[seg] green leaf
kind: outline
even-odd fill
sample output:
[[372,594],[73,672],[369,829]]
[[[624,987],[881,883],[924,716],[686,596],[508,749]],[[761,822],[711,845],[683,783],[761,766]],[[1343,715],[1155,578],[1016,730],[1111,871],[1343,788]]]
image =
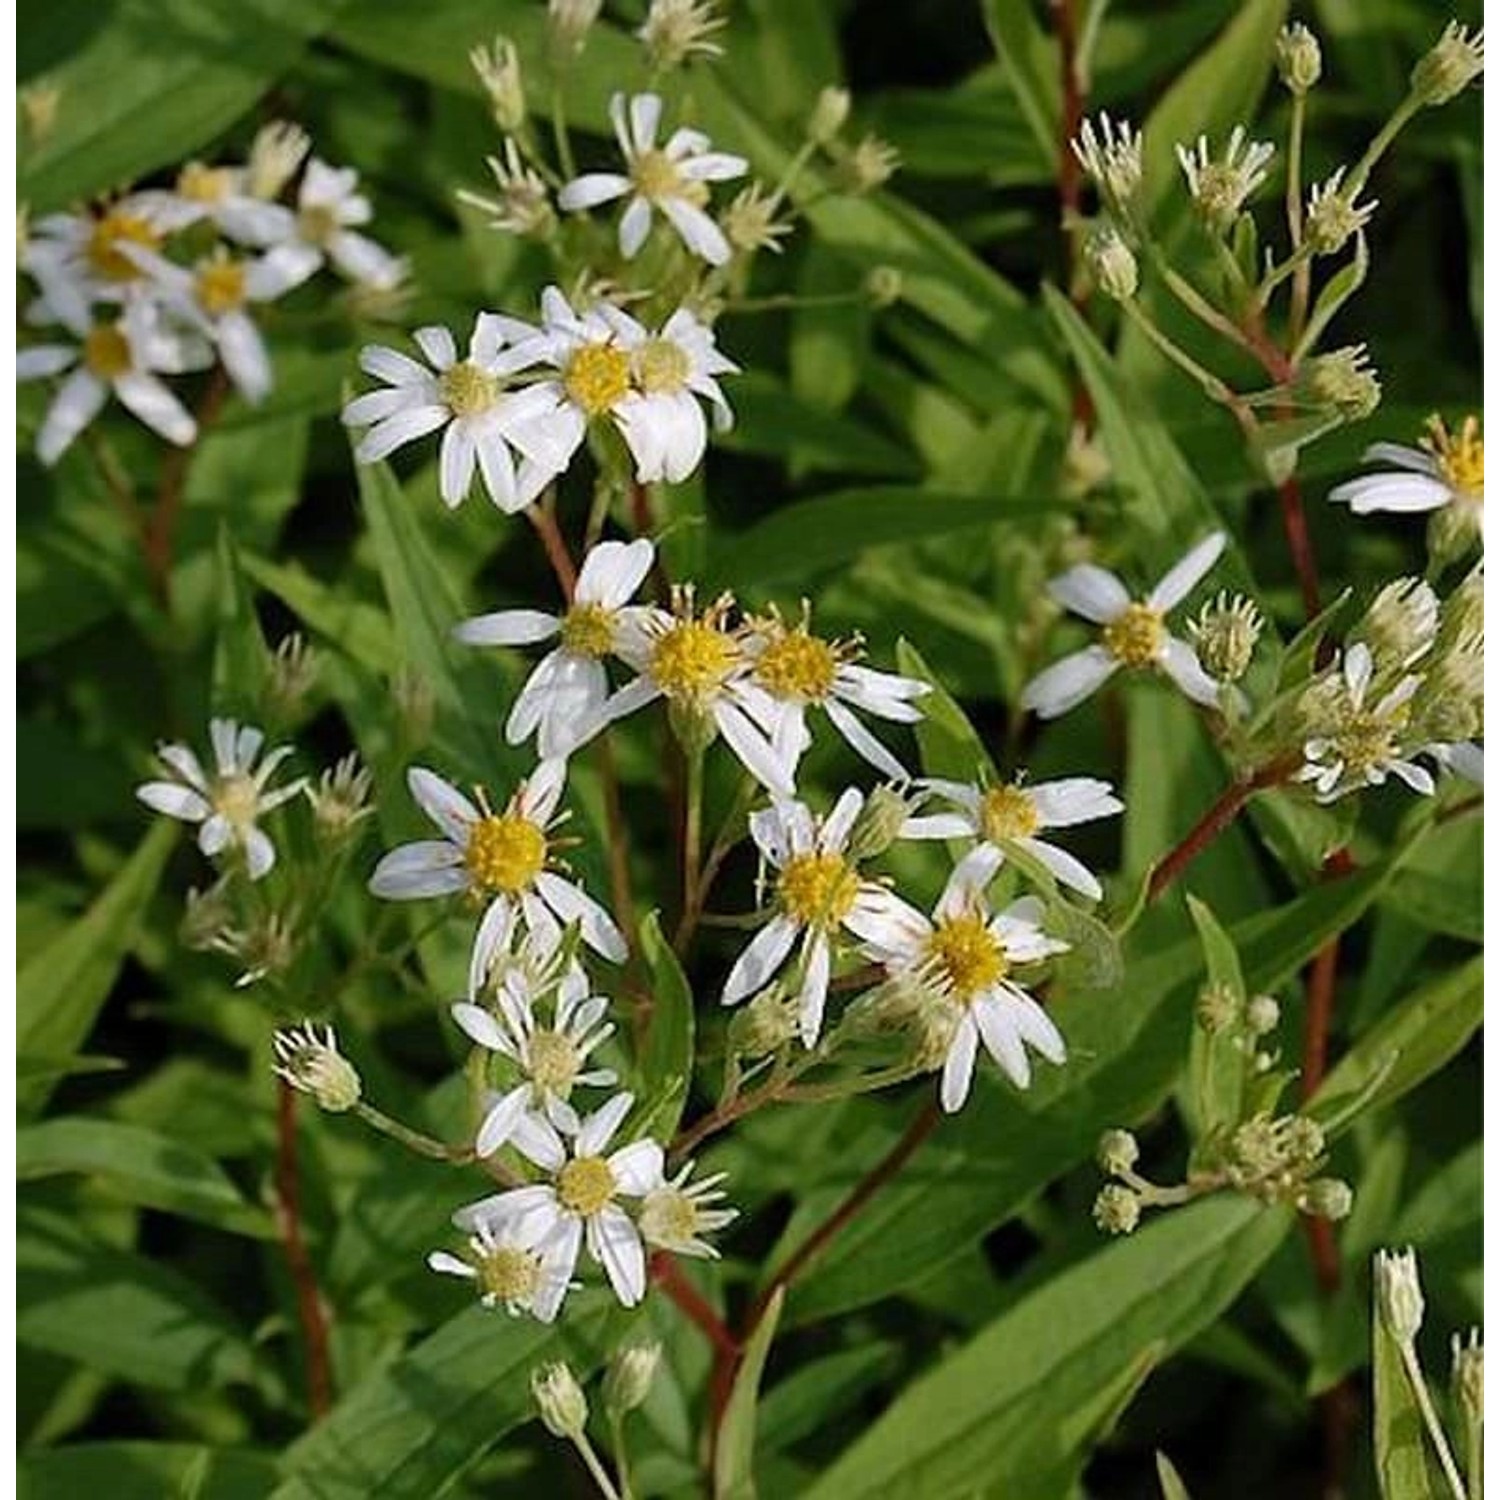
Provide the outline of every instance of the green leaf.
[[258,1373],[254,1353],[243,1334],[195,1284],[161,1264],[93,1240],[70,1216],[26,1207],[20,1212],[17,1245],[17,1340],[27,1348],[44,1350],[140,1385],[178,1391],[252,1381]]
[[1056,42],[1042,31],[1027,0],[984,0],[983,11],[985,25],[1005,74],[1044,160],[1053,160],[1058,152],[1062,109]]
[[21,1181],[77,1172],[96,1178],[131,1203],[175,1213],[222,1228],[269,1239],[274,1233],[268,1214],[248,1203],[216,1163],[187,1143],[148,1128],[95,1117],[55,1117],[19,1130],[16,1137],[16,1175]]
[[227,523],[221,522],[217,540],[217,633],[213,672],[213,701],[216,712],[252,719],[259,717],[269,662],[269,654]]
[[901,674],[930,683],[932,689],[921,699],[923,715],[916,728],[923,771],[930,776],[972,782],[985,772],[998,779],[993,760],[966,716],[942,685],[940,680],[911,644],[902,637],[896,644],[896,663]]
[[[1209,1035],[1201,1026],[1193,1025],[1189,1061],[1189,1089],[1186,1099],[1193,1117],[1192,1123],[1196,1134],[1203,1137],[1218,1128],[1236,1125],[1241,1120],[1244,1071],[1243,1057],[1228,1037]],[[1188,907],[1205,952],[1209,983],[1229,989],[1242,1009],[1247,997],[1237,950],[1209,907],[1189,894]]]
[[[60,8],[28,6],[19,60],[21,76],[60,89],[61,101],[55,123],[45,139],[23,155],[18,192],[35,213],[63,208],[72,200],[113,189],[155,169],[184,161],[247,111],[329,23],[342,0],[121,0],[104,10],[97,23],[81,30],[78,13]],[[56,67],[46,66],[56,55],[66,58]]]
[[853,418],[813,406],[764,372],[749,371],[735,377],[732,389],[736,423],[719,441],[726,450],[761,454],[778,459],[790,455],[803,470],[836,470],[848,475],[870,475],[885,479],[916,479],[923,468],[916,455],[884,433]]
[[1159,1450],[1155,1456],[1158,1480],[1161,1487],[1163,1500],[1192,1500],[1189,1491],[1169,1458]]
[[[70,1057],[85,1042],[135,939],[135,932],[177,838],[177,824],[161,818],[88,911],[21,968],[18,976],[16,1045],[19,1054],[60,1060]],[[23,1118],[37,1114],[50,1096],[55,1078],[47,1077],[18,1082],[17,1107]]]
[[1429,1441],[1411,1380],[1403,1360],[1400,1343],[1386,1326],[1380,1313],[1377,1283],[1371,1320],[1373,1333],[1373,1435],[1375,1467],[1381,1500],[1448,1500],[1450,1493],[1429,1451]]
[[744,1350],[725,1411],[715,1452],[713,1493],[716,1500],[753,1500],[757,1493],[754,1478],[754,1458],[756,1415],[762,1374],[781,1315],[785,1298],[784,1289],[778,1289],[767,1304]]
[[810,1489],[807,1500],[894,1494],[916,1500],[974,1493],[1038,1495],[1033,1476],[1061,1468],[1086,1433],[1065,1431],[1078,1408],[1149,1352],[1154,1358],[1179,1347],[1222,1313],[1285,1237],[1292,1217],[1237,1198],[1198,1203],[1164,1217],[1050,1278],[903,1392]]
[[82,1443],[22,1452],[18,1460],[18,1494],[28,1500],[76,1500],[83,1495],[106,1494],[113,1500],[163,1500],[167,1495],[189,1500],[262,1500],[275,1484],[276,1464],[272,1455],[247,1449],[217,1448],[181,1443],[123,1441]]
[[670,944],[662,935],[658,913],[653,911],[640,923],[640,948],[651,975],[651,1008],[645,1048],[640,1060],[640,1078],[643,1132],[667,1141],[675,1134],[686,1099],[693,1068],[694,1040],[694,1009],[692,989]]

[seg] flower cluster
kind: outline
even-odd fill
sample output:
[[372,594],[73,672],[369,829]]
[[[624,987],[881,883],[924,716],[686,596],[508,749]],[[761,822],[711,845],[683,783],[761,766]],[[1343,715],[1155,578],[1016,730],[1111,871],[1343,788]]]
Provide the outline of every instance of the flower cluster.
[[[167,442],[186,447],[197,437],[198,423],[166,378],[219,366],[246,402],[260,403],[271,391],[275,375],[262,330],[263,310],[330,264],[358,287],[390,294],[404,275],[404,264],[362,231],[373,215],[353,168],[337,169],[310,155],[310,138],[294,126],[276,121],[260,130],[244,163],[212,165],[194,161],[182,167],[171,187],[139,189],[85,210],[50,214],[35,222],[19,250],[19,263],[38,293],[25,308],[24,322],[41,335],[18,350],[18,380],[61,379],[37,434],[36,451],[43,464],[54,464],[112,397]],[[298,178],[292,202],[280,201]]]

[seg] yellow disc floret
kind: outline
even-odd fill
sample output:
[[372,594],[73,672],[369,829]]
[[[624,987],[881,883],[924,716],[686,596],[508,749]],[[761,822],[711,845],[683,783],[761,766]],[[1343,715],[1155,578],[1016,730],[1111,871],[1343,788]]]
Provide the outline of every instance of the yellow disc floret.
[[439,378],[440,397],[456,417],[468,417],[482,414],[493,406],[499,394],[500,386],[496,378],[469,361],[459,361],[450,366]]
[[132,364],[130,345],[118,325],[99,325],[90,329],[85,337],[83,347],[83,362],[88,371],[103,380],[111,380],[127,372]]
[[195,295],[202,309],[211,316],[219,316],[241,308],[246,301],[246,268],[243,263],[223,256],[199,266],[195,280]]
[[583,1061],[574,1043],[565,1033],[541,1029],[534,1032],[529,1040],[527,1050],[528,1071],[534,1083],[543,1091],[565,1099],[582,1067]]
[[1468,496],[1482,497],[1484,480],[1484,447],[1478,419],[1472,415],[1466,418],[1457,432],[1450,433],[1441,418],[1434,416],[1428,422],[1429,436],[1423,440],[1423,445],[1432,456],[1444,480],[1455,490]]
[[212,801],[215,811],[222,816],[235,828],[243,829],[253,824],[259,808],[259,791],[252,777],[242,774],[231,774],[217,780],[213,788]]
[[640,1230],[650,1244],[670,1248],[683,1248],[693,1244],[702,1226],[698,1206],[689,1194],[669,1185],[651,1192],[643,1202],[639,1219]]
[[828,696],[833,686],[841,655],[834,645],[799,627],[778,633],[767,643],[756,662],[755,678],[767,691],[778,697],[820,701]]
[[297,217],[298,229],[301,236],[311,244],[325,247],[341,227],[336,212],[329,206],[318,204],[310,204],[299,209]]
[[582,1217],[589,1217],[599,1212],[611,1201],[616,1189],[614,1175],[607,1161],[600,1156],[582,1156],[569,1161],[558,1174],[556,1185],[558,1200],[565,1209]]
[[776,886],[778,900],[785,913],[799,925],[820,927],[826,930],[838,927],[853,907],[859,888],[858,876],[848,862],[837,853],[806,853],[792,856],[781,870]]
[[989,929],[983,917],[975,913],[961,913],[940,920],[927,940],[926,957],[953,996],[963,1002],[968,1002],[986,991],[1006,975],[1008,968],[1004,947]]
[[662,151],[654,149],[641,153],[632,164],[631,177],[640,194],[648,199],[659,200],[663,198],[688,196],[689,184],[681,175],[676,163]]
[[109,211],[96,221],[90,233],[86,248],[86,254],[91,267],[99,275],[111,281],[130,281],[143,274],[137,265],[120,247],[127,244],[154,251],[160,247],[161,237],[148,221],[141,217],[117,208]]
[[1106,650],[1125,666],[1144,667],[1154,664],[1158,660],[1166,635],[1160,612],[1142,602],[1131,602],[1122,613],[1102,628],[1102,639]]
[[692,371],[691,361],[686,351],[672,339],[653,338],[644,342],[635,352],[635,374],[641,389],[648,394],[675,394],[685,387]]
[[476,1268],[485,1296],[504,1303],[528,1301],[535,1293],[540,1277],[540,1260],[534,1253],[514,1246],[495,1246],[485,1253]]
[[626,352],[613,344],[600,342],[580,345],[570,356],[563,374],[563,385],[570,399],[589,416],[598,416],[613,409],[630,391],[630,359]]
[[568,610],[561,621],[560,638],[564,649],[572,653],[596,659],[606,656],[614,648],[613,611],[597,603],[574,604]]
[[983,793],[980,804],[979,822],[984,838],[994,843],[1031,837],[1040,826],[1040,816],[1031,798],[1020,786],[1006,785],[990,788]]
[[482,890],[514,895],[529,888],[546,865],[547,843],[544,831],[530,820],[517,813],[484,816],[474,823],[469,833],[465,855],[465,864],[473,884]]
[[736,638],[707,619],[678,619],[658,636],[651,649],[649,669],[652,678],[669,699],[699,701],[709,698],[722,686],[741,661],[740,646]]

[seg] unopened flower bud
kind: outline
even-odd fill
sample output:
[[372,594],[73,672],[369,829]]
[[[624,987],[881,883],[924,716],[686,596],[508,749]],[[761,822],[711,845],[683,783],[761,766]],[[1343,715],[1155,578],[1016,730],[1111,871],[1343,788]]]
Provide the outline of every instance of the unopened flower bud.
[[1442,614],[1442,633],[1445,642],[1458,642],[1468,640],[1482,640],[1484,629],[1484,598],[1483,565],[1473,567],[1444,603]]
[[223,950],[235,914],[226,893],[227,875],[203,893],[192,887],[187,893],[184,913],[179,928],[179,936],[184,946],[195,951]]
[[1306,367],[1306,388],[1313,401],[1333,408],[1347,421],[1362,420],[1373,413],[1381,400],[1382,390],[1377,374],[1369,363],[1366,345],[1360,344],[1339,349],[1313,359]]
[[374,811],[369,799],[373,782],[370,771],[363,767],[357,754],[352,753],[339,760],[333,768],[324,771],[316,785],[306,785],[306,794],[311,804],[315,823],[320,835],[331,843],[337,844],[347,838],[354,828]]
[[318,673],[317,657],[300,632],[293,632],[280,641],[269,663],[264,689],[266,717],[283,721],[293,718],[316,684]]
[[797,1007],[773,987],[763,990],[737,1011],[730,1021],[727,1040],[730,1051],[739,1056],[752,1060],[772,1054],[788,1043],[797,1035],[799,1022]]
[[1415,1252],[1409,1248],[1402,1251],[1377,1251],[1374,1258],[1374,1274],[1376,1306],[1382,1321],[1393,1336],[1402,1343],[1411,1343],[1421,1326],[1425,1305],[1421,1289]]
[[848,119],[851,105],[851,97],[848,91],[839,87],[827,86],[820,91],[808,122],[807,133],[810,140],[821,146],[826,146],[836,137]]
[[741,190],[720,215],[721,228],[733,249],[749,255],[764,249],[779,254],[782,248],[780,241],[790,234],[792,226],[789,220],[777,218],[783,203],[778,195],[768,191],[760,183],[753,183]]
[[1323,1156],[1327,1145],[1325,1132],[1317,1122],[1306,1116],[1296,1115],[1284,1120],[1283,1137],[1286,1153],[1290,1157],[1305,1164],[1313,1163]]
[[1453,1386],[1455,1399],[1466,1421],[1476,1428],[1483,1424],[1483,1351],[1480,1330],[1470,1329],[1466,1339],[1458,1335],[1452,1338]]
[[1104,228],[1093,233],[1086,242],[1084,249],[1085,260],[1096,283],[1104,294],[1115,301],[1127,301],[1135,296],[1139,283],[1138,263],[1131,249],[1113,228]]
[[1461,92],[1484,68],[1483,30],[1471,36],[1467,28],[1452,20],[1433,47],[1413,68],[1410,81],[1413,94],[1424,104],[1431,106],[1443,105]]
[[554,1436],[570,1440],[576,1439],[583,1434],[588,1418],[588,1405],[583,1391],[568,1365],[563,1361],[536,1367],[531,1376],[532,1393],[543,1423]]
[[1346,242],[1368,222],[1377,204],[1374,200],[1362,205],[1354,203],[1355,192],[1345,193],[1342,187],[1344,168],[1339,168],[1323,184],[1314,186],[1309,194],[1303,236],[1315,254],[1330,255],[1340,250]]
[[1284,26],[1277,38],[1275,52],[1277,69],[1283,85],[1294,95],[1305,94],[1315,86],[1321,76],[1322,66],[1321,48],[1316,36],[1301,22]]
[[898,169],[900,162],[899,154],[893,146],[873,134],[867,134],[854,148],[846,153],[841,164],[845,186],[855,194],[868,193],[884,184]]
[[1436,637],[1439,621],[1439,604],[1435,593],[1423,579],[1412,577],[1396,580],[1382,588],[1351,635],[1351,639],[1364,641],[1380,667],[1405,667],[1427,654]]
[[653,1341],[649,1343],[626,1345],[615,1352],[603,1381],[603,1397],[606,1409],[611,1415],[621,1416],[643,1404],[650,1392],[662,1355],[662,1345]]
[[1442,506],[1430,514],[1427,530],[1427,546],[1432,559],[1440,568],[1465,556],[1482,541],[1481,508],[1476,504],[1459,500]]
[[298,126],[289,122],[277,120],[262,126],[255,136],[250,149],[245,180],[246,192],[251,196],[266,200],[276,199],[299,169],[311,146],[311,137]]
[[1318,1178],[1307,1184],[1299,1199],[1298,1206],[1301,1211],[1311,1216],[1336,1222],[1347,1217],[1353,1205],[1353,1191],[1347,1183],[1338,1178]]
[[597,18],[602,5],[602,0],[548,0],[549,39],[555,58],[564,63],[569,62],[580,53]]
[[850,832],[847,848],[849,859],[855,863],[874,858],[886,852],[901,835],[902,829],[913,812],[913,801],[893,783],[882,783],[873,788],[866,798]]
[[1237,1024],[1240,1018],[1240,1001],[1232,986],[1220,983],[1211,983],[1204,986],[1199,993],[1195,1010],[1196,1019],[1202,1030],[1211,1035],[1227,1030]]
[[501,130],[510,135],[520,129],[526,118],[526,101],[520,60],[514,45],[506,36],[498,35],[492,47],[476,45],[469,54],[470,62],[490,102],[493,118]]
[[1112,1183],[1102,1188],[1096,1198],[1093,1208],[1093,1219],[1100,1230],[1113,1235],[1125,1235],[1133,1232],[1139,1223],[1141,1212],[1141,1201],[1138,1194],[1129,1188]]
[[1222,593],[1203,606],[1198,616],[1187,627],[1201,665],[1210,676],[1222,683],[1236,683],[1248,669],[1265,622],[1256,605],[1245,596]]
[[1266,1036],[1275,1030],[1280,1020],[1280,1006],[1273,996],[1258,994],[1247,1001],[1245,1013],[1246,1023],[1251,1033],[1256,1036]]
[[20,91],[19,100],[28,135],[32,144],[40,144],[46,140],[54,128],[63,92],[61,87],[55,84],[33,84]]
[[1120,1175],[1132,1169],[1139,1159],[1139,1148],[1137,1140],[1131,1132],[1120,1129],[1110,1129],[1101,1136],[1096,1152],[1096,1159],[1102,1171],[1111,1176]]
[[725,18],[716,11],[712,0],[652,0],[645,22],[636,34],[643,44],[653,68],[661,72],[675,68],[692,56],[712,57],[722,55],[723,47],[712,37],[725,25]]
[[1276,1170],[1284,1160],[1283,1136],[1276,1123],[1269,1115],[1261,1114],[1239,1124],[1230,1139],[1231,1154],[1247,1180],[1257,1180]]
[[877,265],[868,272],[864,284],[865,293],[874,307],[882,309],[894,304],[901,298],[903,287],[902,273],[895,267],[888,265]]
[[346,1112],[357,1104],[361,1096],[361,1080],[356,1070],[338,1050],[334,1028],[325,1026],[321,1038],[312,1022],[307,1022],[301,1027],[278,1030],[273,1037],[273,1050],[276,1060],[272,1070],[294,1089],[311,1095],[321,1109],[334,1113]]

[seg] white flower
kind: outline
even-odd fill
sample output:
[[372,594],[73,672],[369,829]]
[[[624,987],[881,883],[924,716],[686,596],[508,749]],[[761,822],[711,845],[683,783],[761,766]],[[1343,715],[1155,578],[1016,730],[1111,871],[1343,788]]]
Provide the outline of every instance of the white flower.
[[1214,565],[1228,540],[1222,531],[1206,538],[1165,574],[1143,601],[1133,601],[1121,581],[1111,572],[1091,564],[1077,565],[1048,583],[1051,597],[1082,617],[1102,626],[1100,643],[1061,659],[1028,683],[1022,695],[1022,705],[1045,718],[1057,717],[1088,697],[1122,666],[1162,670],[1192,701],[1211,706],[1218,700],[1218,686],[1204,671],[1190,645],[1170,633],[1163,622],[1165,614],[1184,599]]
[[1326,708],[1330,723],[1304,743],[1304,764],[1296,779],[1313,783],[1319,801],[1328,802],[1363,787],[1381,785],[1392,773],[1418,793],[1431,794],[1435,785],[1429,772],[1406,757],[1403,744],[1410,717],[1410,704],[1422,681],[1416,675],[1405,675],[1373,705],[1366,704],[1374,676],[1374,658],[1362,641],[1346,649],[1340,671],[1339,690]]
[[717,57],[723,54],[722,45],[709,39],[726,24],[725,17],[715,12],[713,0],[652,0],[646,19],[636,34],[643,44],[654,67],[664,69],[675,67],[692,56]]
[[1451,743],[1433,744],[1425,747],[1442,769],[1475,785],[1482,786],[1484,777],[1484,753],[1482,745],[1472,740]]
[[1471,516],[1476,523],[1481,521],[1484,486],[1484,447],[1477,419],[1471,416],[1452,434],[1437,416],[1431,419],[1420,449],[1384,441],[1367,448],[1363,460],[1391,465],[1392,469],[1366,475],[1337,485],[1330,493],[1331,501],[1347,503],[1355,514],[1378,512],[1426,512],[1450,506]]
[[1143,150],[1141,137],[1127,121],[1114,121],[1108,114],[1100,113],[1097,126],[1087,118],[1082,122],[1078,136],[1069,144],[1074,156],[1110,206],[1116,211],[1128,217],[1130,208],[1141,187],[1143,175]]
[[677,721],[695,734],[718,732],[751,774],[777,797],[794,797],[794,768],[741,706],[740,688],[750,666],[741,631],[728,626],[727,617],[732,605],[726,595],[699,614],[690,589],[675,589],[672,611],[646,606],[622,630],[617,652],[640,675],[611,696],[603,711],[606,722],[617,720],[660,697],[665,697]]
[[930,691],[928,683],[858,665],[859,641],[828,641],[810,632],[806,609],[801,623],[788,627],[777,614],[750,619],[743,643],[751,668],[734,690],[742,705],[770,737],[778,754],[794,773],[801,755],[811,742],[805,719],[809,707],[821,708],[854,752],[896,782],[910,780],[907,770],[860,722],[855,709],[892,722],[914,723],[923,717],[912,701]]
[[885,909],[885,888],[862,878],[847,853],[850,835],[865,801],[861,793],[852,787],[844,791],[827,817],[819,819],[800,801],[780,801],[750,816],[749,829],[763,860],[776,872],[772,887],[775,913],[739,956],[723,986],[722,1004],[735,1004],[768,985],[797,946],[800,975],[796,998],[803,1045],[813,1047],[819,1034],[828,991],[835,939],[842,929],[861,937],[869,929],[871,915]]
[[266,205],[264,222],[275,227],[260,243],[274,243],[294,252],[309,268],[309,274],[328,261],[352,281],[384,291],[398,286],[406,272],[406,264],[356,228],[368,224],[374,214],[369,200],[358,191],[358,172],[353,168],[333,168],[315,156],[309,160],[299,185],[296,212],[279,205]]
[[[551,852],[548,835],[563,788],[567,766],[560,760],[545,760],[520,784],[502,813],[495,813],[486,803],[478,808],[451,784],[424,767],[411,767],[406,780],[414,798],[444,837],[405,844],[383,855],[369,881],[371,892],[386,899],[406,900],[468,891],[489,901],[474,943],[474,966],[495,949],[497,934],[509,931],[517,910],[528,927],[578,921],[584,943],[611,961],[622,962],[628,953],[623,937],[608,913],[578,886],[547,868]],[[470,993],[477,987],[471,971]]]
[[998,866],[998,852],[991,846],[978,846],[955,869],[929,919],[893,894],[865,944],[867,954],[895,976],[910,979],[947,1002],[953,1012],[953,1027],[942,1072],[940,1099],[945,1112],[958,1111],[968,1096],[979,1042],[1018,1087],[1027,1088],[1031,1077],[1026,1044],[1056,1064],[1066,1057],[1064,1040],[1044,1010],[1010,975],[1014,966],[1039,961],[1067,949],[1067,944],[1048,937],[1041,929],[1042,904],[1033,897],[1022,898],[998,915],[990,911],[983,893]]
[[250,306],[275,300],[305,280],[312,270],[299,257],[279,249],[251,259],[234,258],[222,249],[188,269],[150,251],[127,248],[125,252],[144,269],[161,292],[164,307],[213,341],[230,379],[249,402],[258,403],[272,390],[273,372],[263,337],[248,310]]
[[646,1290],[645,1254],[640,1231],[618,1199],[641,1199],[661,1182],[664,1160],[663,1148],[653,1140],[639,1140],[605,1155],[609,1143],[633,1104],[631,1094],[618,1094],[584,1120],[570,1146],[546,1120],[534,1115],[523,1116],[512,1139],[517,1149],[550,1177],[549,1181],[501,1192],[455,1212],[456,1227],[470,1231],[482,1224],[513,1231],[519,1242],[529,1245],[571,1275],[584,1240],[594,1260],[602,1266],[619,1300],[628,1307],[641,1302]]
[[718,1188],[728,1174],[716,1173],[689,1185],[693,1162],[688,1161],[671,1180],[664,1179],[647,1193],[641,1202],[638,1217],[640,1231],[648,1247],[697,1258],[718,1258],[719,1251],[702,1236],[717,1232],[738,1217],[737,1209],[714,1207],[727,1196]]
[[730,259],[731,249],[722,231],[704,210],[710,182],[729,180],[742,175],[749,165],[744,158],[712,150],[710,140],[700,132],[684,127],[675,131],[660,149],[655,145],[663,106],[659,95],[641,93],[628,100],[619,92],[610,100],[610,114],[627,173],[588,173],[564,185],[558,202],[565,211],[584,210],[631,194],[618,230],[621,254],[631,259],[642,247],[650,230],[654,208],[666,216],[688,248],[712,266],[722,265]]
[[158,250],[165,239],[166,227],[160,222],[157,207],[143,194],[122,198],[96,213],[58,213],[45,216],[35,224],[36,234],[22,249],[19,263],[37,282],[55,318],[72,328],[87,320],[89,306],[96,301],[123,302],[141,289],[145,274],[126,248]]
[[1206,136],[1200,135],[1194,148],[1176,146],[1177,157],[1196,207],[1210,225],[1221,230],[1230,225],[1248,197],[1265,181],[1269,164],[1276,151],[1270,143],[1249,141],[1243,126],[1236,125],[1230,135],[1221,159],[1213,159]]
[[511,1059],[522,1075],[522,1081],[502,1095],[491,1095],[476,1137],[476,1150],[481,1157],[491,1156],[511,1138],[522,1115],[538,1110],[558,1129],[571,1135],[579,1129],[578,1118],[568,1101],[574,1086],[611,1087],[619,1081],[613,1069],[586,1067],[589,1054],[613,1034],[614,1026],[603,1021],[609,1001],[592,993],[583,972],[574,966],[554,986],[552,1025],[542,1026],[535,1015],[536,994],[516,970],[507,974],[496,987],[494,1009],[462,1001],[450,1008],[455,1022],[475,1044]]
[[198,429],[191,414],[157,375],[182,370],[184,346],[162,330],[155,307],[142,299],[128,303],[118,321],[68,323],[76,343],[47,343],[25,347],[17,353],[17,379],[22,381],[66,374],[43,420],[36,439],[36,454],[44,464],[52,466],[96,417],[111,393],[136,417],[168,441],[183,447],[194,442]]
[[[505,385],[507,339],[528,326],[484,312],[476,317],[467,357],[461,361],[449,330],[436,326],[420,328],[413,335],[430,368],[385,346],[366,346],[360,353],[361,368],[388,386],[353,398],[342,411],[345,425],[368,428],[355,450],[359,463],[375,463],[407,443],[443,428],[439,460],[439,490],[444,503],[455,508],[468,496],[477,467],[492,501],[505,512],[515,512],[530,504],[560,469],[536,460],[526,436],[530,424],[549,413],[555,402],[541,386],[509,391]],[[512,447],[522,454],[519,467],[512,458]]]
[[515,700],[505,725],[506,740],[514,746],[537,734],[537,748],[543,759],[567,755],[586,742],[599,727],[610,690],[603,659],[618,653],[622,631],[639,610],[628,603],[651,569],[655,550],[650,540],[639,538],[629,543],[602,541],[590,549],[581,566],[571,603],[561,615],[526,609],[505,610],[472,618],[455,627],[454,637],[470,645],[519,646],[556,638],[560,643],[537,664]]
[[152,809],[185,822],[201,824],[198,841],[201,852],[213,859],[230,847],[242,851],[251,880],[259,880],[274,866],[276,855],[271,839],[257,826],[258,820],[302,791],[305,778],[268,792],[269,781],[283,760],[292,753],[291,746],[282,746],[270,751],[255,765],[266,737],[260,729],[225,718],[215,718],[209,724],[215,764],[213,773],[206,773],[195,752],[183,743],[159,744],[156,755],[171,779],[146,782],[136,788],[136,796]]
[[901,837],[919,839],[971,838],[1003,855],[1008,845],[1024,851],[1044,865],[1062,884],[1098,901],[1103,893],[1096,876],[1072,855],[1036,835],[1043,830],[1072,826],[1121,813],[1124,807],[1107,781],[1078,777],[1028,785],[1021,781],[990,787],[930,778],[924,785],[960,809],[956,812],[911,817],[902,828]]
[[554,1321],[570,1284],[573,1262],[564,1263],[556,1256],[544,1256],[536,1248],[523,1242],[512,1227],[481,1221],[476,1224],[469,1241],[469,1256],[463,1259],[445,1251],[432,1251],[426,1259],[431,1270],[477,1282],[481,1302],[487,1307],[502,1307],[513,1316],[528,1312],[544,1324]]
[[[286,233],[286,211],[265,200],[276,195],[255,192],[261,172],[238,166],[210,166],[194,160],[181,167],[172,190],[152,189],[134,195],[134,202],[147,211],[158,230],[173,234],[206,220],[228,238],[245,245],[260,247],[273,244]],[[305,153],[308,138],[301,136],[301,148]],[[300,153],[290,171],[295,171],[301,159]]]

